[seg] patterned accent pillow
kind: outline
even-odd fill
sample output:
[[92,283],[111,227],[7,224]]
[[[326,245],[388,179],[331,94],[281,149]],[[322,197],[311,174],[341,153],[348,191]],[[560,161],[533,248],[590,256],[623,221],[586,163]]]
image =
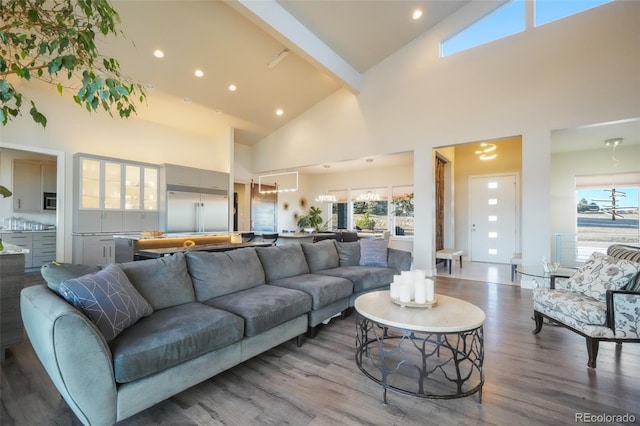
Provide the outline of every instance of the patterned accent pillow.
[[599,252],[594,252],[590,257],[588,261],[569,278],[567,285],[569,288],[587,296],[597,299],[604,302],[606,295],[606,290],[619,290],[624,288],[640,271],[640,263],[622,259],[618,259]]
[[388,267],[387,254],[387,241],[383,239],[362,239],[360,242],[360,260],[359,264],[362,266],[371,266]]
[[153,313],[153,308],[135,289],[119,266],[115,264],[110,264],[104,269],[94,274],[90,274],[65,281],[58,287],[63,298],[80,310],[92,320],[108,342],[112,340],[124,330],[134,324],[140,319]]

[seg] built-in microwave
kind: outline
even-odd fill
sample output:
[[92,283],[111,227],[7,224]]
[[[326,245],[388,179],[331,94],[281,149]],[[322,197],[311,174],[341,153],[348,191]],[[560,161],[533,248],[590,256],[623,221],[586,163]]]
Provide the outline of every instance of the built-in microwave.
[[46,210],[56,210],[57,202],[57,200],[56,193],[45,192],[43,195],[43,209]]

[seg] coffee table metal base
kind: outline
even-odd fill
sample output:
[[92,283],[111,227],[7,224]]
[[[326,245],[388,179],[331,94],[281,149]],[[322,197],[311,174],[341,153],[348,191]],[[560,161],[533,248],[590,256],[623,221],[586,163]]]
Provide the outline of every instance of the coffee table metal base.
[[383,402],[387,404],[387,390],[418,397],[438,399],[449,399],[465,397],[478,392],[480,404],[482,401],[484,345],[483,326],[473,329],[455,333],[438,333],[420,332],[392,327],[372,321],[358,314],[356,320],[356,362],[360,370],[368,377],[383,386]]

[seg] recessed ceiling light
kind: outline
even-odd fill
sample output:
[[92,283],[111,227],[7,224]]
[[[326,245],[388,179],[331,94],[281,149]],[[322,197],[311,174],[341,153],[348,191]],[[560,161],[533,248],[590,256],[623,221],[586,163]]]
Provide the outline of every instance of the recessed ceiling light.
[[219,115],[222,114],[222,110],[220,109],[215,109],[214,112]]
[[194,71],[194,75],[197,77],[202,77],[204,76],[204,72],[202,70],[198,69],[197,69]]
[[277,109],[276,111],[276,115],[281,116],[285,113],[284,112],[282,109]]
[[415,9],[412,15],[412,17],[415,21],[416,20],[422,17],[423,11],[419,9]]
[[183,99],[184,104],[185,103],[191,103],[191,98],[185,97]]
[[150,91],[155,90],[155,88],[154,84],[150,83],[148,83],[144,85],[144,88]]
[[623,139],[624,138],[611,138],[613,139],[608,139],[604,141],[605,145],[608,146],[614,146],[614,147],[622,143]]
[[155,49],[157,50],[154,50],[153,55],[157,58],[163,58],[165,55],[163,51],[159,49]]
[[367,164],[368,163],[372,163],[374,160],[370,158],[369,158],[365,160]]
[[328,164],[326,164],[322,166],[326,169],[329,169],[331,166]]
[[233,84],[231,84],[228,86],[228,90],[232,92],[236,91],[237,90],[237,86]]

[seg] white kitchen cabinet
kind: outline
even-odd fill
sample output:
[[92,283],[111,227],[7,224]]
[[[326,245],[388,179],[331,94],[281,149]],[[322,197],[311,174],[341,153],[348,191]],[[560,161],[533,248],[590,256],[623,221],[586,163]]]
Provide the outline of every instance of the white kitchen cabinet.
[[79,154],[75,158],[76,179],[74,181],[74,233],[89,233],[106,232],[113,233],[141,231],[147,229],[158,229],[158,170],[156,166],[113,159],[88,156]]
[[9,243],[29,250],[29,253],[25,254],[25,268],[39,268],[44,264],[55,260],[56,256],[56,232],[11,232],[7,233],[1,233],[0,236],[4,243]]
[[76,235],[74,235],[72,241],[72,259],[73,263],[77,263],[91,265],[99,265],[113,263],[115,258],[115,239],[111,236]]
[[3,243],[9,243],[21,247],[30,251],[24,255],[25,264],[25,268],[29,268],[32,266],[33,248],[32,238],[31,233],[27,232],[12,232],[10,233],[4,233],[0,234],[0,236],[2,239]]
[[168,164],[164,164],[164,168],[166,184],[171,185],[193,187],[197,188],[218,189],[227,190],[229,187],[229,174],[215,171]]
[[13,210],[21,212],[38,212],[42,211],[43,193],[41,183],[41,163],[36,161],[20,160],[14,160],[13,163]]
[[39,268],[43,265],[56,260],[56,232],[36,232],[32,234],[32,267]]
[[158,230],[159,224],[159,213],[156,211],[125,211],[123,214],[122,232],[132,232],[150,230]]
[[43,163],[41,167],[42,185],[42,192],[55,193],[57,192],[57,165],[54,163]]

